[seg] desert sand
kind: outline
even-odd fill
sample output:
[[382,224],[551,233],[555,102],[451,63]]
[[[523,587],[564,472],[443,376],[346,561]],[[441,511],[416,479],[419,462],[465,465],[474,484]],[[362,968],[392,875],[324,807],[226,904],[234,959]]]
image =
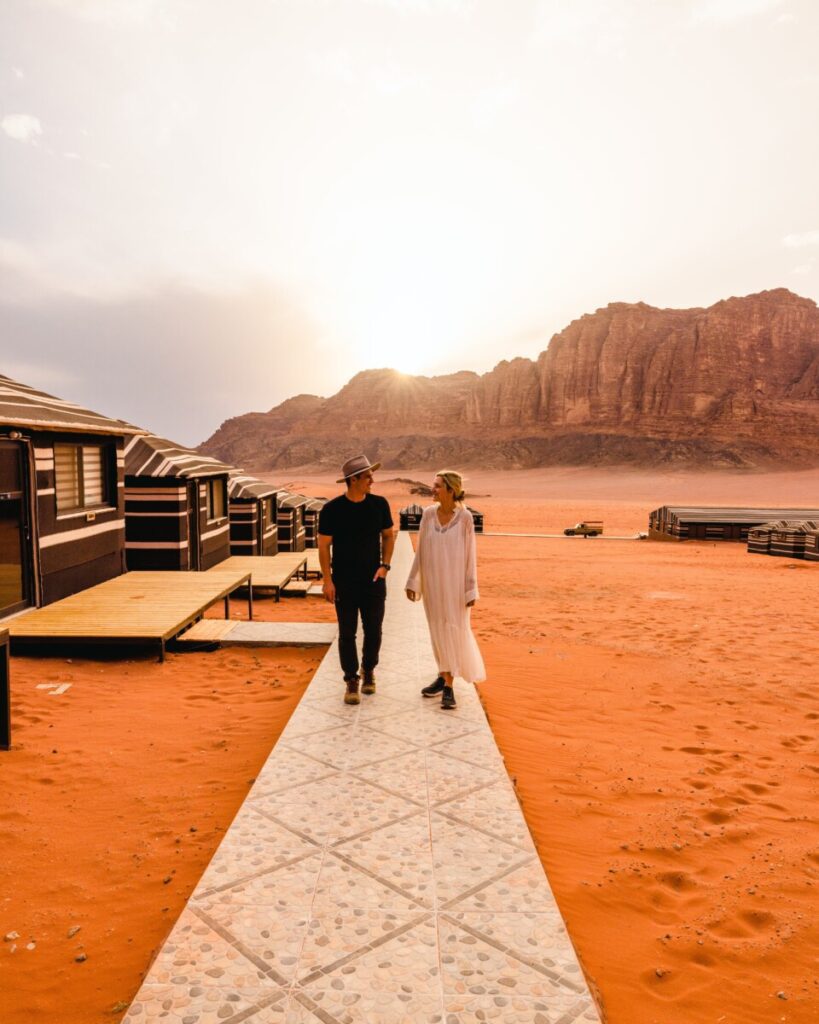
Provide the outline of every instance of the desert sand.
[[[817,565],[747,554],[744,545],[484,536],[477,541],[482,595],[473,620],[489,669],[481,696],[569,930],[608,1024],[813,1024],[819,1017],[819,832],[816,821],[819,701],[815,682]],[[167,663],[14,658],[15,750],[0,756],[3,785],[0,932],[18,931],[21,939],[0,945],[0,1019],[5,1024],[93,1024],[120,1019],[157,947],[169,930],[321,656],[321,651],[225,652],[173,655]],[[762,476],[608,473],[583,470],[470,473],[469,501],[486,514],[486,531],[554,533],[582,518],[603,518],[607,534],[629,536],[646,529],[648,511],[663,503],[811,504],[819,501],[819,472]],[[332,608],[316,598],[256,602],[259,618],[332,620]],[[390,498],[394,511],[415,498],[394,477],[430,481],[429,471],[381,471],[378,490]],[[287,483],[310,494],[337,494],[331,475],[291,475]],[[44,696],[39,681],[73,681],[65,696]]]
[[[472,620],[487,662],[488,681],[480,686],[481,697],[578,954],[609,1024],[814,1024],[819,1018],[819,777],[816,606],[819,564],[747,554],[745,544],[486,537],[477,540],[482,598]],[[555,533],[581,519],[604,519],[606,533],[627,536],[647,528],[648,511],[664,503],[811,505],[819,503],[819,472],[762,475],[601,473],[585,470],[468,473],[468,502],[486,515],[485,530]],[[381,489],[397,507],[410,501],[406,486],[386,482],[394,476],[430,482],[429,471],[381,471]],[[301,488],[333,494],[321,480],[299,479]]]

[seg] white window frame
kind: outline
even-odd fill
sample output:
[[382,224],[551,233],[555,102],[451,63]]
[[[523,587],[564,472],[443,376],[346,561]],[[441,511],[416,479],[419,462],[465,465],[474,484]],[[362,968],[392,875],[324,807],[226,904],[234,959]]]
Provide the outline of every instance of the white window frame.
[[[84,514],[89,511],[112,509],[116,506],[110,503],[110,495],[112,490],[110,476],[108,447],[102,442],[87,443],[68,441],[54,442],[53,448],[55,485],[54,490],[56,515],[58,519]],[[78,460],[75,455],[77,470],[77,488],[79,492],[79,504],[61,508],[58,499],[58,460],[57,453],[59,448],[68,448],[81,454]],[[82,454],[85,449],[97,449],[100,454],[102,485],[102,501],[86,502],[84,472],[84,459]]]

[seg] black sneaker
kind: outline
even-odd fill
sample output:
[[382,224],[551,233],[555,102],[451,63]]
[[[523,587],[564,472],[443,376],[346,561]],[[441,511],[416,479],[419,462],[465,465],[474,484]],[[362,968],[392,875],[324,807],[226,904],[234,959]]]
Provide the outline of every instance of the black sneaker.
[[445,710],[455,709],[457,706],[453,687],[444,685],[442,688],[441,708]]
[[443,691],[445,684],[445,682],[442,676],[438,676],[433,683],[423,688],[421,691],[423,697],[428,698],[435,697]]

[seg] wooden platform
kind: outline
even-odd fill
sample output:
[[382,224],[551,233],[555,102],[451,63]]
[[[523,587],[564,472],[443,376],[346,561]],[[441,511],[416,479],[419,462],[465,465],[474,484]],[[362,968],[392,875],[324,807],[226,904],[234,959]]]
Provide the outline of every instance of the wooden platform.
[[307,577],[314,577],[321,578],[322,574],[319,557],[319,553],[317,548],[310,548],[305,550],[304,554],[307,556],[306,573]]
[[224,571],[243,572],[251,577],[250,584],[254,593],[265,592],[273,594],[278,602],[282,590],[291,579],[300,574],[304,576],[307,564],[307,552],[281,552],[273,556],[231,556],[203,574],[209,575]]
[[[9,622],[9,632],[13,649],[58,643],[77,642],[96,644],[155,644],[162,660],[167,641],[204,614],[208,607],[223,599],[227,618],[230,594],[250,581],[250,572],[241,569],[225,570],[221,564],[217,570],[203,573],[171,571],[132,571],[42,608],[29,611]],[[252,618],[252,595],[249,594],[249,609]]]

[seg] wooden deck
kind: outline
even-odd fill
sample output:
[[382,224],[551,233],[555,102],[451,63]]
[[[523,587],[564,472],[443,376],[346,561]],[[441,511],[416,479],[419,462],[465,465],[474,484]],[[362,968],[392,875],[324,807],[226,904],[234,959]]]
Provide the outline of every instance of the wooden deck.
[[307,556],[306,573],[307,577],[316,577],[320,578],[322,575],[319,558],[319,553],[317,548],[310,548],[305,550],[304,554]]
[[208,571],[205,575],[226,571],[241,572],[250,577],[250,585],[254,594],[263,591],[273,594],[278,602],[282,590],[291,579],[300,574],[304,576],[308,561],[306,552],[282,552],[272,556],[231,556]]
[[[203,615],[208,608],[219,600],[224,600],[226,618],[229,613],[229,596],[236,590],[249,582],[250,572],[242,569],[224,569],[223,564],[206,573],[170,571],[132,571],[42,608],[30,611],[9,622],[9,632],[13,649],[58,643],[77,642],[95,644],[155,644],[162,661],[166,642]],[[252,594],[248,594],[249,613],[252,618]]]

